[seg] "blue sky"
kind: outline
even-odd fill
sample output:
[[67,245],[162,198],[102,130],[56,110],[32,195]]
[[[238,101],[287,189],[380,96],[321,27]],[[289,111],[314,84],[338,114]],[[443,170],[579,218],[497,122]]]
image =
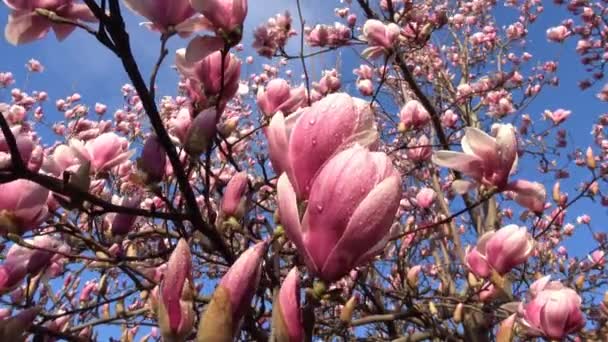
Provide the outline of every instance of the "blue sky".
[[[47,113],[53,113],[55,100],[79,91],[83,98],[82,102],[91,106],[98,102],[107,103],[110,113],[122,106],[120,87],[128,81],[118,60],[107,50],[87,34],[77,31],[61,44],[52,37],[27,45],[13,47],[0,38],[0,72],[11,71],[16,76],[16,86],[29,91],[46,90],[50,97],[45,109]],[[567,14],[565,10],[549,4],[529,35],[529,51],[541,60],[557,58],[560,63],[558,74],[560,78],[560,86],[543,92],[524,112],[517,112],[516,117],[526,112],[536,121],[540,121],[543,110],[562,108],[572,110],[573,114],[564,126],[569,132],[569,152],[574,145],[585,148],[593,141],[590,132],[592,123],[607,107],[595,99],[598,86],[583,92],[578,89],[577,82],[586,75],[574,51],[575,40],[562,45],[546,42],[545,31],[548,27],[557,25]],[[299,29],[295,0],[250,0],[243,43],[246,49],[240,53],[241,59],[255,54],[251,47],[253,28],[275,14],[289,9],[294,18],[294,28]],[[137,24],[145,20],[125,11],[134,52],[144,75],[148,74],[158,55],[158,34],[149,31]],[[157,95],[175,94],[177,77],[171,66],[175,50],[186,45],[188,41],[174,37],[169,44],[170,53],[159,74]],[[337,20],[332,9],[340,5],[339,1],[303,0],[304,15],[310,25],[318,23],[332,23]],[[568,219],[572,220],[585,210],[593,216],[592,224],[596,230],[605,230],[599,223],[606,213],[605,209],[598,205],[590,206],[588,200],[584,200],[570,209]],[[352,93],[352,69],[360,64],[358,57],[348,48],[341,56],[343,83]],[[576,240],[567,242],[570,251],[583,256],[590,248],[590,237],[586,230]],[[572,197],[577,194],[573,188],[590,175],[582,170],[573,173],[570,179],[563,181],[563,188]],[[313,60],[311,70],[317,74],[324,68],[332,68],[335,64],[335,53]],[[46,68],[42,75],[30,75],[26,84],[26,72],[24,65],[31,58],[39,59]],[[532,173],[530,167],[524,167],[518,177],[541,181],[550,187],[553,182],[552,178],[537,179],[539,173]],[[256,56],[254,66],[244,64],[242,74],[243,78],[259,70],[260,64],[272,61]],[[507,22],[514,14],[511,9],[499,9],[499,20]],[[0,4],[0,28],[5,26],[9,10]],[[297,52],[299,37],[294,37],[288,49],[292,53]],[[0,102],[8,102],[10,95],[9,90],[0,90]],[[298,61],[293,61],[294,81],[299,75]]]

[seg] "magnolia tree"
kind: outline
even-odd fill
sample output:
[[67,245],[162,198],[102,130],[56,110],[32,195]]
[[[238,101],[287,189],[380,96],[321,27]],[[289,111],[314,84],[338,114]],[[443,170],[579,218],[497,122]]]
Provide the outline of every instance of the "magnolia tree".
[[[112,109],[100,98],[84,99],[78,93],[51,100],[45,90],[23,91],[10,72],[0,73],[0,183],[0,229],[3,259],[0,268],[0,341],[112,340],[117,341],[298,341],[327,340],[406,341],[605,341],[608,334],[608,276],[604,273],[606,233],[592,226],[589,205],[607,206],[608,141],[603,133],[608,116],[598,114],[587,145],[569,146],[569,109],[547,109],[541,114],[526,110],[543,93],[559,87],[558,60],[528,52],[532,30],[542,30],[540,43],[569,49],[572,40],[587,72],[578,75],[580,91],[597,92],[597,101],[608,101],[608,85],[602,89],[603,68],[608,58],[608,15],[604,2],[554,0],[549,30],[537,24],[545,9],[539,0],[504,1],[335,1],[335,24],[317,23],[303,15],[303,3],[285,4],[298,12],[275,14],[248,32],[244,24],[251,3],[241,0],[3,0],[9,12],[4,38],[14,46],[45,39],[62,41],[77,29],[113,53],[116,72],[124,72],[131,82],[121,88],[125,104]],[[148,29],[159,35],[160,53],[150,76],[140,72],[128,33]],[[157,94],[157,74],[171,71],[173,65],[180,77],[173,94]],[[358,68],[312,71],[320,58],[357,61]],[[252,41],[258,56],[242,56],[244,37]],[[251,76],[243,74],[244,65],[258,61],[264,67]],[[145,21],[143,28],[124,21],[128,11]],[[32,59],[27,65],[30,73],[43,72],[42,64]],[[176,52],[167,48],[170,41],[182,45]],[[580,63],[575,59],[560,63],[571,68]],[[42,133],[49,126],[55,134]]]

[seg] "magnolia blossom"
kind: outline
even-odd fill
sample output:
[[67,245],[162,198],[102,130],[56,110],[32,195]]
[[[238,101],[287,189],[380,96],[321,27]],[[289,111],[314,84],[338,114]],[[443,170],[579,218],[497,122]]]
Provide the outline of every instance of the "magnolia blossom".
[[47,202],[49,194],[49,190],[37,184],[27,180],[18,180],[8,183],[0,184],[0,193],[6,195],[0,196],[0,233],[3,234],[11,233],[21,235],[25,232],[38,227],[47,216],[48,211]]
[[581,330],[585,325],[585,320],[581,308],[582,301],[580,296],[572,289],[565,287],[558,281],[550,281],[550,276],[546,276],[537,280],[530,286],[529,291],[528,299],[520,305],[519,311],[520,321],[525,328],[527,333],[534,336],[541,336],[551,339],[561,340],[565,338],[570,334]]
[[263,258],[267,247],[267,242],[261,242],[249,248],[241,255],[222,278],[215,291],[212,299],[200,321],[198,332],[198,341],[226,341],[233,340],[239,332],[243,317],[250,306],[261,276]]
[[294,342],[302,342],[304,335],[303,327],[300,309],[300,284],[298,271],[295,266],[290,271],[281,286],[278,297],[278,301],[273,302],[273,329],[276,331],[277,341]]
[[[189,58],[185,49],[179,49],[176,53],[176,66],[179,72],[189,81],[188,88],[190,95],[203,109],[207,108],[207,104],[211,99],[219,96],[221,91],[222,99],[222,103],[226,102],[235,95],[239,87],[239,82],[241,67],[241,61],[234,55],[230,53],[224,58],[224,62],[222,64],[222,54],[219,50],[212,53],[201,59]],[[222,79],[225,81],[222,88]]]
[[363,51],[362,55],[363,55],[369,58],[374,58],[382,55],[385,51],[390,50],[397,44],[401,32],[401,28],[397,25],[393,23],[385,24],[376,19],[368,19],[363,27],[363,35],[360,39],[367,41],[369,47]]
[[223,216],[241,218],[245,211],[245,196],[248,189],[248,182],[247,173],[243,171],[234,175],[227,184],[221,204],[221,211]]
[[195,316],[193,305],[193,297],[194,295],[192,275],[192,256],[188,244],[185,239],[180,239],[175,249],[169,258],[163,280],[160,285],[157,318],[160,330],[164,339],[168,341],[180,341],[185,339],[189,335],[193,328]]
[[199,113],[192,121],[186,134],[186,138],[184,146],[186,151],[193,156],[198,156],[210,148],[217,132],[217,121],[218,117],[216,108],[212,107]]
[[[42,149],[41,147],[34,143],[32,137],[27,134],[21,134],[21,126],[12,126],[11,130],[14,136],[19,154],[24,164],[32,171],[38,171],[38,170],[43,162]],[[1,131],[0,134],[0,170],[8,168],[12,166],[12,156],[7,141]]]
[[15,244],[11,246],[4,261],[0,266],[0,293],[6,293],[12,290],[19,285],[24,280],[27,275],[35,276],[49,266],[54,260],[54,255],[53,251],[59,251],[66,252],[67,247],[63,243],[49,235],[45,235],[25,240],[26,244],[35,247],[31,248]]
[[[113,236],[124,236],[130,232],[137,218],[137,216],[127,214],[123,213],[119,213],[115,214],[110,214],[109,220],[110,224],[110,231]],[[133,195],[124,196],[120,201],[120,206],[125,207],[131,208],[135,208],[139,207],[141,198],[139,194],[131,194]]]
[[431,158],[432,154],[432,149],[430,141],[426,135],[423,135],[418,138],[414,138],[408,143],[408,147],[406,153],[407,157],[414,162],[422,162],[427,160]]
[[41,309],[40,307],[31,307],[20,312],[16,315],[6,318],[0,319],[0,340],[5,341],[22,341],[27,337],[26,333],[34,321]]
[[328,161],[313,181],[308,200],[308,206],[301,220],[298,212],[297,195],[286,173],[280,176],[278,183],[278,203],[281,221],[288,236],[303,257],[310,271],[327,281],[335,281],[357,266],[368,261],[383,249],[387,241],[389,229],[399,206],[401,194],[401,177],[386,154],[379,152],[371,152],[357,145],[339,153]]
[[347,45],[351,38],[352,33],[350,28],[340,23],[335,23],[334,26],[319,24],[312,28],[305,28],[305,34],[306,42],[313,47],[337,47]]
[[273,117],[266,132],[268,138],[270,158],[274,169],[277,174],[286,172],[295,191],[300,199],[307,198],[313,179],[321,167],[332,155],[356,142],[364,146],[369,146],[375,143],[377,139],[377,132],[373,116],[367,103],[359,99],[355,99],[344,93],[332,94],[304,109],[286,118],[279,112]]
[[167,159],[166,153],[160,142],[158,137],[154,135],[150,135],[145,141],[141,156],[137,161],[137,165],[144,175],[146,183],[155,183],[160,181],[164,178]]
[[306,91],[303,85],[293,89],[290,88],[288,83],[283,79],[272,79],[265,87],[259,87],[257,95],[257,103],[261,111],[267,116],[271,116],[279,111],[286,115],[292,113],[306,104]]
[[541,183],[522,180],[516,180],[507,185],[506,189],[513,191],[513,199],[522,206],[536,213],[541,213],[545,210],[546,196],[546,192],[545,188]]
[[228,33],[235,31],[241,31],[243,23],[247,14],[248,7],[247,0],[191,0],[191,3],[195,10],[203,14],[205,18],[209,20],[216,29]]
[[480,237],[475,247],[467,249],[466,259],[467,267],[479,277],[489,277],[493,270],[502,275],[506,274],[513,268],[525,262],[534,250],[534,240],[525,227],[519,227],[516,225],[508,225],[496,231],[491,231],[486,233]]
[[159,31],[164,34],[175,32],[184,37],[196,31],[209,28],[212,25],[202,16],[193,16],[196,12],[191,6],[189,0],[158,0],[154,1],[144,0],[124,0],[127,7],[138,14],[150,20],[150,22],[144,24],[150,29]]
[[435,200],[437,195],[435,191],[433,189],[424,187],[426,188],[424,188],[420,189],[415,198],[416,199],[416,203],[418,207],[423,209],[427,209],[431,207]]
[[95,138],[84,143],[79,140],[70,140],[70,146],[77,157],[84,161],[89,161],[94,172],[105,172],[126,161],[131,157],[134,152],[128,150],[129,144],[128,140],[111,132],[102,134]]
[[416,100],[410,100],[403,106],[400,112],[400,124],[402,125],[402,129],[406,130],[410,128],[419,129],[423,127],[428,124],[431,119],[430,115],[428,112],[420,102]]
[[69,20],[93,22],[97,20],[88,7],[84,4],[77,4],[70,0],[4,0],[4,2],[11,10],[5,30],[5,37],[8,42],[14,45],[28,43],[43,38],[52,28],[58,40],[62,40],[75,30],[76,26],[69,24],[62,24],[53,22],[45,16],[38,13],[42,11],[52,12],[59,16]]
[[437,165],[450,168],[459,171],[480,183],[487,185],[494,186],[500,189],[504,189],[507,184],[509,175],[515,167],[517,158],[517,142],[514,129],[511,125],[498,125],[497,134],[495,138],[478,129],[469,127],[465,129],[465,134],[461,141],[463,152],[448,151],[444,150],[435,152],[433,156],[433,162]]

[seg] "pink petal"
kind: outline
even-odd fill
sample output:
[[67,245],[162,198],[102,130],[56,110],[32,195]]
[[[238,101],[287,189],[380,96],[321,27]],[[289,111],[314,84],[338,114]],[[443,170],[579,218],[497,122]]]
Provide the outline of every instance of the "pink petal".
[[287,236],[294,244],[299,252],[304,258],[307,265],[312,272],[316,272],[320,267],[314,264],[309,254],[304,245],[303,240],[304,227],[301,227],[298,209],[296,195],[287,175],[284,172],[279,178],[277,185],[277,192],[280,221],[284,228]]
[[327,259],[322,271],[323,276],[328,280],[335,280],[342,276],[355,267],[359,257],[378,242],[387,236],[398,208],[401,195],[401,183],[399,177],[393,176],[385,179],[375,187],[359,205],[351,217],[347,227],[342,236]]
[[48,20],[30,11],[13,11],[9,16],[7,24],[5,28],[5,37],[8,42],[14,45],[17,45],[31,42],[43,38],[48,32],[50,28],[50,24]]
[[297,268],[295,267],[290,270],[281,287],[279,293],[279,300],[283,319],[286,324],[290,341],[302,341],[303,337],[303,329],[300,308],[300,287],[299,274]]
[[206,36],[198,36],[192,39],[189,43],[187,47],[185,57],[187,62],[197,62],[203,59],[208,56],[214,52],[221,50],[224,46],[224,42],[221,38],[213,36]]
[[185,239],[180,239],[169,259],[165,276],[161,284],[161,299],[167,311],[171,328],[177,330],[180,324],[182,313],[180,301],[186,279],[191,279],[192,265],[192,258],[188,244]]
[[481,177],[481,172],[483,172],[483,161],[476,156],[464,153],[444,150],[440,150],[435,152],[432,157],[432,160],[436,165],[453,169],[462,172],[467,175],[472,177],[478,181]]
[[280,174],[283,172],[291,173],[291,168],[289,164],[288,153],[288,145],[289,143],[285,125],[285,120],[283,114],[279,112],[273,116],[268,127],[265,131],[267,137],[270,160],[271,160],[273,168],[276,174]]
[[297,121],[290,137],[289,148],[289,156],[293,174],[294,186],[300,198],[307,198],[314,177],[325,162],[335,153],[339,150],[343,143],[355,133],[359,123],[359,119],[351,97],[345,93],[330,94],[320,101],[305,109]]

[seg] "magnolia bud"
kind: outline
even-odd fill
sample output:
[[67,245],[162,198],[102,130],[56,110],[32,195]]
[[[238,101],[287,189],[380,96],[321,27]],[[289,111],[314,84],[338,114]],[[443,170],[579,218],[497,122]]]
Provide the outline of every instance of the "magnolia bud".
[[416,289],[418,285],[419,278],[419,274],[421,271],[421,267],[420,265],[416,265],[409,269],[406,276],[408,286],[412,289]]
[[430,315],[436,316],[438,315],[438,311],[436,306],[433,301],[430,301],[428,305],[429,309],[429,312],[432,314]]
[[553,187],[552,194],[552,198],[554,202],[559,203],[561,198],[560,183],[561,182],[556,182]]
[[591,148],[589,146],[586,152],[586,162],[587,166],[590,170],[594,170],[596,167],[596,162],[595,157]]
[[198,156],[204,152],[206,152],[211,145],[216,133],[217,113],[215,108],[210,108],[203,111],[196,116],[192,122],[187,134],[185,146],[185,150],[192,156]]
[[463,305],[462,303],[458,303],[453,313],[453,319],[455,323],[459,323],[462,322],[463,314]]
[[164,177],[166,164],[166,153],[157,137],[153,135],[146,139],[141,156],[137,161],[137,166],[145,175],[145,183],[157,183]]
[[585,280],[585,276],[581,274],[581,275],[578,276],[575,281],[575,287],[579,290],[583,288]]
[[351,296],[351,297],[344,305],[340,314],[340,319],[343,323],[348,324],[352,321],[353,314],[358,302],[358,300],[357,296]]

